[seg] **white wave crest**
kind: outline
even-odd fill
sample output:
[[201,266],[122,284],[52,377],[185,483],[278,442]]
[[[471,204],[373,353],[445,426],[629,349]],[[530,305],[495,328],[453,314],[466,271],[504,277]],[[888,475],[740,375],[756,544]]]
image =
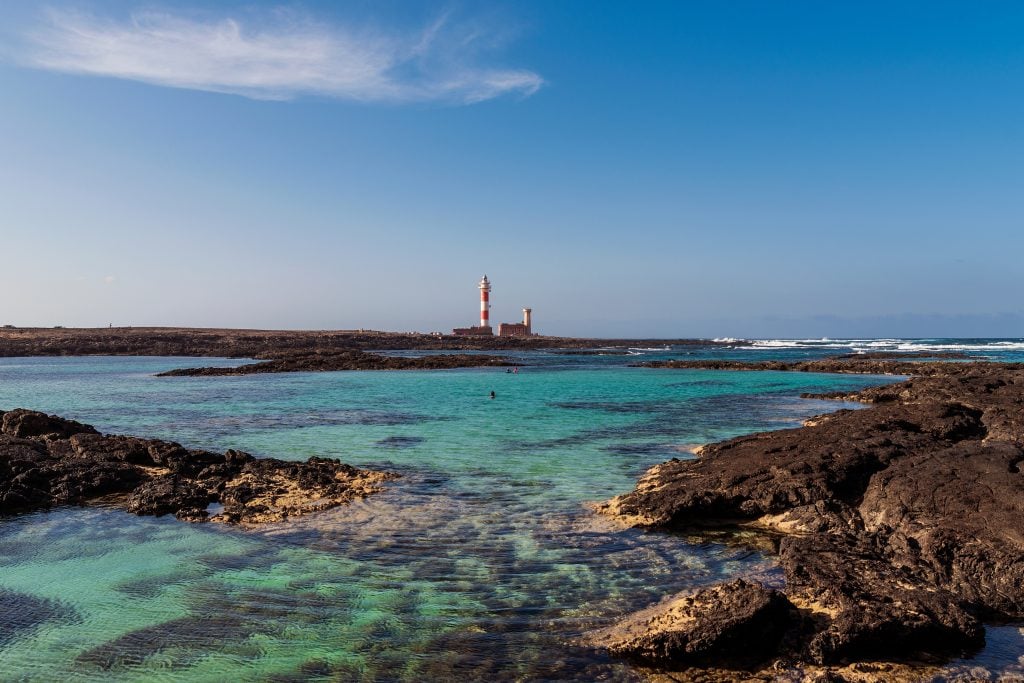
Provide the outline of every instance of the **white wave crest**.
[[819,339],[774,339],[754,340],[748,345],[738,347],[745,350],[787,349],[848,349],[857,353],[873,351],[916,352],[945,352],[949,351],[986,352],[1024,351],[1024,339],[1008,339],[994,340],[975,339],[965,340],[888,338],[882,339],[835,339],[824,337]]

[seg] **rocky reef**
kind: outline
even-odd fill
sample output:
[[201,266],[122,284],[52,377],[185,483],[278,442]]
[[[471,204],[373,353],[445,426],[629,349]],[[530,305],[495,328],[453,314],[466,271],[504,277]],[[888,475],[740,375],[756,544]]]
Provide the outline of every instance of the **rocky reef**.
[[285,352],[275,359],[234,367],[207,367],[178,369],[159,373],[158,376],[218,376],[311,371],[393,370],[428,369],[446,369],[489,366],[512,366],[511,362],[502,357],[482,354],[444,354],[414,357],[386,356],[354,350]]
[[221,454],[184,447],[172,442],[118,435],[103,435],[89,425],[26,409],[0,411],[0,514],[10,514],[67,505],[97,504],[116,507],[140,515],[171,515],[190,522],[214,521],[235,524],[254,524],[277,521],[335,507],[380,491],[384,481],[397,477],[393,473],[362,470],[332,459],[314,457],[302,463],[257,457],[233,449]]
[[[703,447],[697,459],[671,460],[648,470],[634,490],[600,506],[600,510],[632,526],[665,530],[703,527],[761,529],[774,539],[786,586],[779,591],[749,583],[722,585],[695,595],[678,597],[594,636],[593,642],[613,652],[661,664],[710,664],[729,667],[804,665],[830,666],[862,662],[936,661],[978,648],[984,641],[984,622],[1024,620],[1024,365],[973,363],[912,363],[853,359],[789,364],[793,370],[834,371],[834,366],[919,375],[900,383],[867,389],[853,397],[870,405],[861,410],[841,410],[810,421],[805,427],[750,435]],[[732,646],[740,632],[748,645]],[[844,680],[834,671],[825,680]]]
[[[634,364],[634,367],[681,369],[700,369],[746,371],[780,371],[849,374],[915,375],[950,374],[958,365],[973,366],[979,362],[958,364],[929,362],[918,360],[907,360],[919,357],[908,353],[893,358],[888,354],[858,354],[803,361],[747,361],[718,359],[653,361]],[[993,364],[981,363],[988,366]]]

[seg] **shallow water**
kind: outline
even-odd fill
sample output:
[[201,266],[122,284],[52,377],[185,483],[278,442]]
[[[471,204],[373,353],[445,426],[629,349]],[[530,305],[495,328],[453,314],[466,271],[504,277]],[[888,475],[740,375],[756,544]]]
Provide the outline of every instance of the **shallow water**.
[[618,529],[590,513],[584,504],[627,491],[646,468],[700,444],[755,430],[785,427],[844,404],[798,399],[799,392],[856,388],[892,378],[775,373],[655,370],[625,367],[630,359],[538,356],[516,376],[494,369],[421,372],[353,372],[157,379],[153,373],[173,367],[215,364],[209,359],[127,358],[0,359],[0,408],[30,407],[88,422],[101,430],[172,439],[191,446],[297,459],[319,454],[403,474],[384,493],[347,507],[254,532],[134,516],[109,509],[67,509],[0,520],[0,609],[11,616],[0,625],[0,679],[5,680],[459,680],[631,680],[637,675],[628,665],[571,644],[579,634],[676,591],[743,574],[778,581],[772,560],[749,545],[724,545],[707,539]]

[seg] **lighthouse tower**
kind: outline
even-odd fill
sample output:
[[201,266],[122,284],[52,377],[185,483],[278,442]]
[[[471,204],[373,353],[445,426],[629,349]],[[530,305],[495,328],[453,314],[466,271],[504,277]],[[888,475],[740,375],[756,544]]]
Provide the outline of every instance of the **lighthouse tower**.
[[491,328],[489,322],[489,308],[490,310],[489,296],[491,289],[491,284],[485,274],[478,286],[480,290],[480,325],[481,331],[487,334],[491,334]]
[[463,328],[457,328],[453,329],[453,334],[463,336],[489,336],[493,335],[493,331],[489,321],[489,313],[490,305],[489,298],[491,290],[491,284],[485,274],[477,286],[480,291],[480,322],[478,326]]

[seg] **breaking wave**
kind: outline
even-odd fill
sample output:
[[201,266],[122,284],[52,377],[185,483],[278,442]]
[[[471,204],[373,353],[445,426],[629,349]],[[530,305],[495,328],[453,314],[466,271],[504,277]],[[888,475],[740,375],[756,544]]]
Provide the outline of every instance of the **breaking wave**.
[[751,340],[750,345],[739,347],[747,350],[772,349],[848,349],[854,352],[884,351],[907,352],[946,352],[950,351],[991,352],[1024,351],[1024,339],[906,339],[896,338],[874,339],[835,339],[825,337],[817,339],[775,339]]

